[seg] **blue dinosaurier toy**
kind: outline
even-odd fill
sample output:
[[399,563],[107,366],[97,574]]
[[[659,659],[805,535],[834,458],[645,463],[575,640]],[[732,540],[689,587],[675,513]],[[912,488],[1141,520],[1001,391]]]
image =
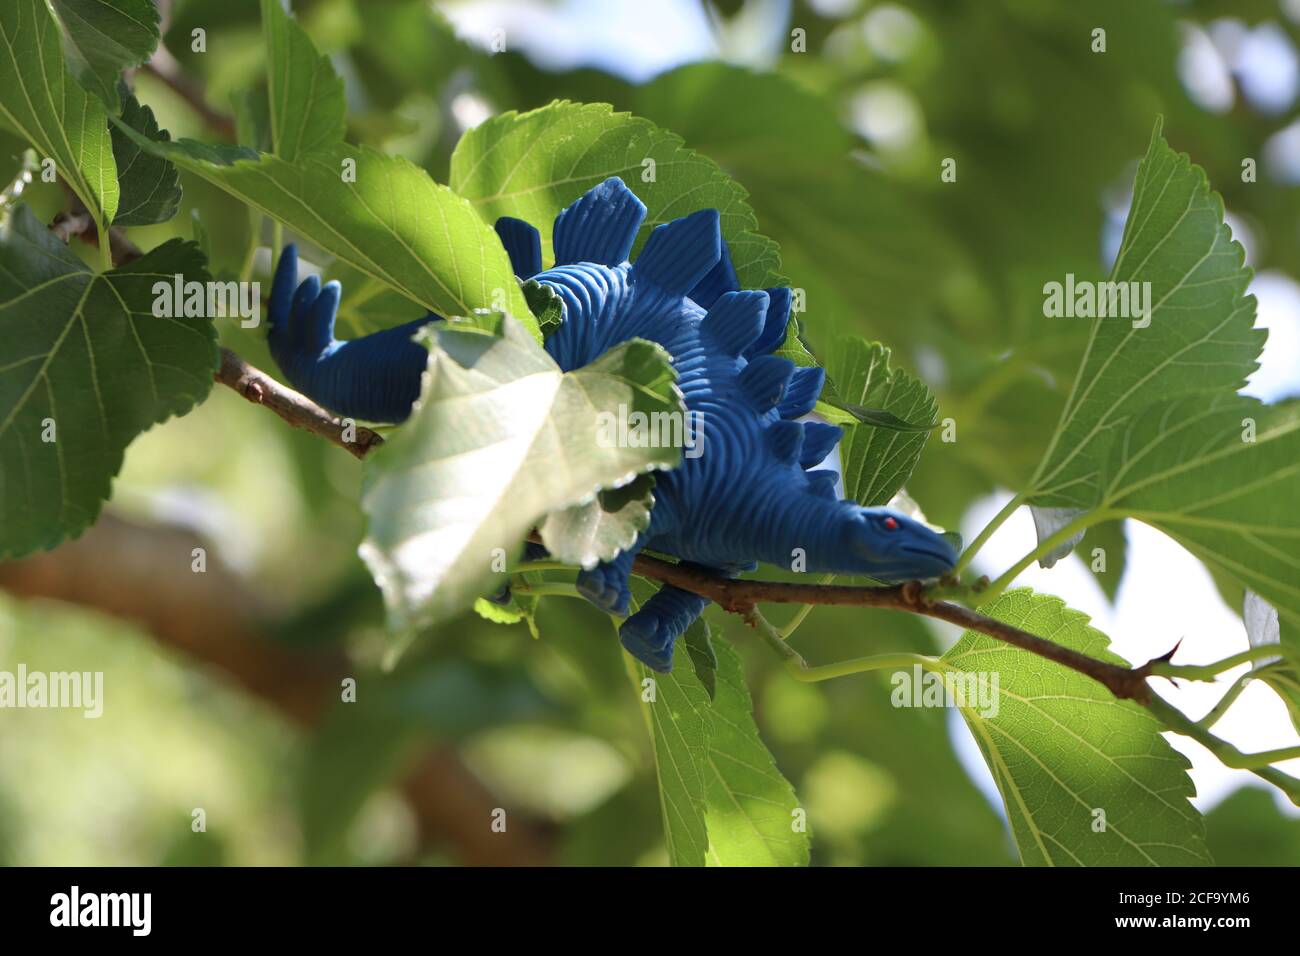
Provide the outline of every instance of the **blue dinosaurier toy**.
[[[789,567],[800,556],[807,571],[865,575],[884,581],[932,578],[951,570],[957,557],[950,542],[904,514],[836,499],[834,471],[808,469],[822,461],[841,438],[841,428],[823,423],[793,421],[811,411],[822,389],[825,373],[770,354],[785,338],[791,290],[740,291],[715,210],[704,210],[656,227],[634,264],[627,260],[647,209],[619,178],[611,178],[593,188],[558,215],[553,231],[556,265],[543,270],[539,232],[525,221],[503,217],[495,225],[517,275],[554,288],[563,303],[564,319],[544,347],[565,371],[580,367],[633,336],[658,342],[671,354],[688,412],[704,425],[704,453],[659,476],[650,526],[630,548],[579,577],[578,587],[596,606],[625,615],[630,601],[628,578],[636,554],[643,546],[731,576],[765,562]],[[296,251],[288,245],[279,262],[269,306],[271,352],[288,380],[311,398],[342,416],[389,422],[405,420],[418,393],[427,352],[410,338],[425,319],[349,341],[334,340],[333,325],[341,288],[309,276],[294,293],[297,274]],[[707,600],[667,584],[621,625],[621,642],[634,656],[659,671],[670,670],[674,642],[701,613]]]

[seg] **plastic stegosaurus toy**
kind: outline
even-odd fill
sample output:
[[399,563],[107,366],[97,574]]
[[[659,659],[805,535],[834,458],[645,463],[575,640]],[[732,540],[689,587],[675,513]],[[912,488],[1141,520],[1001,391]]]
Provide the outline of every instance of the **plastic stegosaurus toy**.
[[[817,468],[843,435],[837,425],[797,420],[811,412],[824,384],[824,371],[771,354],[785,340],[791,290],[740,291],[715,210],[707,209],[656,227],[634,263],[627,261],[647,209],[619,178],[598,184],[558,215],[554,227],[555,266],[543,270],[539,232],[525,221],[504,217],[495,224],[517,276],[550,286],[563,302],[563,321],[544,346],[565,371],[586,365],[619,343],[635,337],[655,341],[669,352],[690,419],[703,425],[701,454],[658,476],[650,524],[630,549],[578,576],[578,588],[594,605],[624,615],[630,602],[629,576],[635,556],[644,547],[732,576],[761,561],[789,567],[800,557],[804,571],[865,575],[886,582],[937,577],[952,569],[957,556],[951,542],[916,520],[886,508],[867,508],[836,496],[837,473]],[[297,275],[296,251],[287,245],[277,270],[269,307],[271,352],[290,383],[326,408],[344,416],[382,422],[402,422],[417,397],[428,353],[410,337],[435,315],[350,341],[335,341],[332,330],[342,288],[310,276],[294,291]],[[656,670],[670,670],[675,641],[704,610],[707,599],[666,584],[621,624],[621,642],[634,656]]]

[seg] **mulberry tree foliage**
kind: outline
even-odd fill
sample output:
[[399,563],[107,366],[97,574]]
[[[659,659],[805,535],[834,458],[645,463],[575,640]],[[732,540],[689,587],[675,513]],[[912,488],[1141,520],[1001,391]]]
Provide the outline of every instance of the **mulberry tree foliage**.
[[[1126,123],[1098,151],[1132,190],[1109,280],[1148,297],[1145,314],[1050,320],[1019,281],[1081,254],[1019,198],[992,163],[959,161],[950,207],[917,185],[916,156],[864,164],[860,142],[809,84],[718,64],[686,67],[638,87],[583,73],[548,78],[513,53],[494,60],[463,48],[424,3],[379,3],[333,34],[358,80],[317,44],[322,28],[267,0],[240,29],[261,31],[260,63],[244,64],[229,136],[175,137],[161,125],[176,109],[140,69],[160,47],[159,16],[149,0],[7,0],[0,12],[0,125],[19,162],[0,208],[0,559],[57,548],[97,522],[133,441],[167,419],[237,398],[210,387],[223,366],[218,340],[307,393],[287,414],[323,420],[348,442],[369,423],[379,432],[361,463],[307,458],[313,496],[349,489],[345,518],[315,531],[360,552],[337,562],[369,578],[337,591],[374,615],[393,667],[357,712],[339,711],[312,740],[302,774],[305,853],[316,861],[347,859],[347,834],[370,794],[397,776],[409,744],[427,738],[474,738],[481,766],[493,766],[492,730],[529,719],[607,736],[633,781],[590,816],[657,809],[658,831],[623,826],[627,855],[679,865],[808,865],[866,846],[877,859],[984,862],[1002,852],[1000,824],[957,765],[940,716],[889,705],[889,674],[988,692],[955,701],[998,786],[1008,830],[1024,865],[1185,865],[1213,863],[1186,762],[1162,735],[1186,732],[1300,801],[1300,786],[1265,759],[1239,755],[1159,699],[1121,700],[1094,676],[998,638],[1001,623],[1113,668],[1127,667],[1085,615],[1052,595],[1010,586],[1021,569],[1100,544],[1114,553],[1105,593],[1117,592],[1127,518],[1156,528],[1204,563],[1226,597],[1249,605],[1255,672],[1295,712],[1300,677],[1300,423],[1294,403],[1267,404],[1238,394],[1265,347],[1243,253],[1206,172],[1173,144],[1199,141],[1147,110],[1148,140]],[[741,601],[719,609],[683,581],[664,584],[662,562],[716,577],[868,586],[917,578],[983,617],[942,653],[917,617],[866,607],[791,612]],[[1024,560],[981,583],[969,563],[996,526],[1018,505],[1032,508],[1041,539]],[[492,92],[490,116],[460,130],[453,110],[423,129],[397,106],[417,88],[427,110],[458,99],[467,74]],[[685,447],[609,432],[608,422],[672,420],[704,408],[703,465]],[[952,527],[977,493],[1010,487],[1015,503],[965,549]],[[279,282],[265,314],[236,315],[240,283],[271,287],[272,265],[289,241],[310,267]],[[1051,154],[1064,193],[1087,157]],[[1076,215],[1078,196],[1061,196],[1050,215]],[[947,126],[955,150],[980,131]],[[911,858],[878,834],[907,833]],[[338,600],[312,620],[348,617]],[[354,408],[393,410],[357,423]]]

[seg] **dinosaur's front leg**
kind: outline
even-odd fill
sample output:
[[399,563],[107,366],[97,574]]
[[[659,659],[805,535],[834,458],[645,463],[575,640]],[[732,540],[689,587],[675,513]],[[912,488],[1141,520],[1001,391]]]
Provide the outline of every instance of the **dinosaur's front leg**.
[[610,561],[601,563],[589,571],[581,571],[577,578],[576,585],[580,593],[599,608],[614,614],[623,615],[627,613],[631,595],[628,581],[636,555],[644,544],[645,536],[641,535],[632,546],[620,553]]
[[272,355],[289,383],[314,401],[337,414],[363,420],[396,423],[407,418],[420,389],[421,377],[427,365],[427,350],[411,338],[420,327],[439,317],[430,316],[348,341],[335,340],[333,332],[342,287],[335,281],[322,286],[314,275],[297,285],[297,251],[291,243],[284,248],[277,269],[268,306],[268,341]]
[[709,602],[705,597],[665,584],[659,591],[646,601],[639,610],[628,618],[620,628],[620,642],[632,655],[656,671],[667,672],[671,670],[675,642],[701,614]]

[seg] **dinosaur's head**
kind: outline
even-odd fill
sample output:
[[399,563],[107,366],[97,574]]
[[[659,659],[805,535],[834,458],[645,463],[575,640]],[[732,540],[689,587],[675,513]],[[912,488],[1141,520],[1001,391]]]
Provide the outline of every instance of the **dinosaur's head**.
[[901,513],[887,508],[853,508],[844,526],[844,551],[855,564],[852,573],[861,573],[886,582],[934,578],[950,572],[958,559],[957,550],[950,541],[920,522]]

